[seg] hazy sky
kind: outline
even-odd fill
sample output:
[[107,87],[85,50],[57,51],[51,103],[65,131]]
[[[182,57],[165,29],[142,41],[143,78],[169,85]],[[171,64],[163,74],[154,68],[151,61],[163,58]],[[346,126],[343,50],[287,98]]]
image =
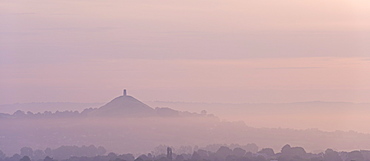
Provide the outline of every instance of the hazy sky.
[[28,1],[0,0],[0,104],[31,102],[53,102],[57,101],[80,102],[106,102],[118,95],[126,88],[130,94],[142,100],[209,102],[275,102],[328,101],[370,102],[370,0],[301,0],[297,1],[287,0],[183,0],[144,0],[140,1],[112,0],[40,0]]

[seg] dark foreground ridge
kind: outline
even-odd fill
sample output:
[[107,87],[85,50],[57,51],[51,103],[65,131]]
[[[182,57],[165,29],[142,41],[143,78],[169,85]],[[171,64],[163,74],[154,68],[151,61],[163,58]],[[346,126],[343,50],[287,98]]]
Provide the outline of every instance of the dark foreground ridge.
[[[258,151],[258,147],[254,144],[249,144],[245,147],[233,144],[229,146],[223,145],[210,145],[206,147],[198,149],[192,149],[190,146],[190,151],[184,151],[180,148],[177,153],[175,148],[163,146],[159,146],[152,151],[151,153],[139,155],[136,157],[131,154],[118,154],[111,152],[108,155],[104,147],[96,147],[92,145],[79,147],[75,146],[64,146],[54,149],[47,148],[46,150],[34,150],[28,147],[24,147],[20,150],[20,154],[15,154],[10,157],[4,155],[0,149],[0,161],[79,161],[370,161],[370,151],[364,151],[338,152],[328,148],[325,152],[315,153],[307,153],[303,147],[292,147],[288,144],[282,147],[281,151],[276,153],[270,148],[264,148]],[[219,148],[215,151],[206,150],[212,147],[217,147]]]

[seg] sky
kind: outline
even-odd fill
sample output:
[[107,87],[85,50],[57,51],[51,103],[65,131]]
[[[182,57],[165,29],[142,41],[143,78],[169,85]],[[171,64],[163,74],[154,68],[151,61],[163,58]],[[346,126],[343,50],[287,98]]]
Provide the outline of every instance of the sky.
[[350,102],[370,102],[370,1],[366,0],[329,0],[325,1],[311,0],[292,1],[288,0],[261,0],[257,1],[245,0],[188,0],[184,1],[156,0],[129,1],[125,0],[60,0],[56,1],[44,0],[26,1],[0,0],[0,104],[35,102],[106,102],[121,94],[123,89],[128,89],[128,93],[141,100],[148,101],[214,102],[229,103],[269,103],[319,101]]

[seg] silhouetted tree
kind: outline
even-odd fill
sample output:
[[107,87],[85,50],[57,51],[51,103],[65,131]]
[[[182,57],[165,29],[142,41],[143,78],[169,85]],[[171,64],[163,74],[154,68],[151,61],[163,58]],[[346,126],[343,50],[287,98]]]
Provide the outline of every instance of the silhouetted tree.
[[353,161],[351,160],[358,161],[365,161],[365,160],[361,152],[359,151],[351,151],[353,152],[349,152],[347,157],[346,161]]
[[24,157],[19,160],[21,161],[31,161],[30,157],[26,156],[24,156]]
[[335,151],[331,149],[327,149],[324,154],[323,156],[323,160],[326,161],[342,161],[341,157],[339,156],[338,152]]
[[258,152],[258,153],[268,155],[266,156],[271,156],[275,155],[274,150],[271,148],[263,148],[263,149]]
[[46,156],[44,151],[37,149],[39,150],[35,150],[33,153],[33,160],[39,160],[45,158],[45,156]]
[[120,158],[116,158],[113,160],[111,161],[126,161]]
[[22,156],[26,156],[33,157],[33,149],[29,147],[24,147],[20,149],[20,155]]
[[217,151],[215,155],[217,158],[220,158],[220,160],[225,160],[227,156],[232,154],[232,150],[229,148],[225,146],[221,146]]
[[246,152],[247,151],[241,148],[234,148],[232,152],[232,155],[239,157],[241,157],[245,155]]
[[258,152],[258,146],[256,144],[252,143],[248,144],[244,147],[243,148],[247,151],[254,153]]
[[4,152],[0,150],[0,160],[2,160],[6,157],[5,153],[2,153]]
[[48,156],[46,156],[43,161],[56,161],[54,159]]
[[286,145],[282,147],[281,152],[283,154],[289,154],[290,152],[291,146],[288,144],[286,144]]
[[117,156],[117,157],[122,159],[126,161],[134,161],[135,159],[135,157],[131,154],[124,154]]
[[184,161],[185,159],[183,155],[177,155],[175,159],[175,161]]
[[207,151],[205,150],[199,149],[198,151],[197,149],[197,153],[201,158],[205,159],[208,159],[209,157],[209,155]]
[[104,155],[106,153],[106,149],[104,147],[100,146],[97,148],[97,154],[100,155]]
[[108,160],[113,160],[117,158],[117,155],[114,153],[112,152],[110,153],[106,156],[110,159]]
[[301,147],[292,147],[288,144],[286,145],[282,148],[281,152],[283,155],[292,156],[302,156],[306,154],[306,151]]
[[253,159],[251,160],[254,161],[266,161],[266,159],[262,156],[258,156]]
[[135,161],[144,161],[146,160],[142,159],[142,157],[139,157],[134,160]]
[[149,157],[145,155],[142,155],[138,157],[134,160],[137,161],[149,161],[153,159],[151,158],[149,158]]
[[24,111],[18,110],[17,111],[13,113],[13,116],[17,118],[24,118],[26,115]]
[[44,151],[47,156],[53,156],[53,152],[52,152],[51,148],[46,148],[45,151]]
[[[12,157],[8,158],[9,161],[19,161],[22,157],[18,154],[14,154]],[[7,158],[4,159],[6,160]]]
[[195,151],[192,155],[191,160],[194,161],[202,160],[201,156],[196,152]]

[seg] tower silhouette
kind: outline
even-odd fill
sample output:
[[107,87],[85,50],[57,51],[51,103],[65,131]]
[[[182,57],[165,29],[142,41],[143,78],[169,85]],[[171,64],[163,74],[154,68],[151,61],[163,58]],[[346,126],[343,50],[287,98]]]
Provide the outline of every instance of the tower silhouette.
[[167,158],[170,160],[172,160],[172,149],[169,147],[167,147]]
[[127,92],[125,88],[123,91],[123,96],[127,96]]

